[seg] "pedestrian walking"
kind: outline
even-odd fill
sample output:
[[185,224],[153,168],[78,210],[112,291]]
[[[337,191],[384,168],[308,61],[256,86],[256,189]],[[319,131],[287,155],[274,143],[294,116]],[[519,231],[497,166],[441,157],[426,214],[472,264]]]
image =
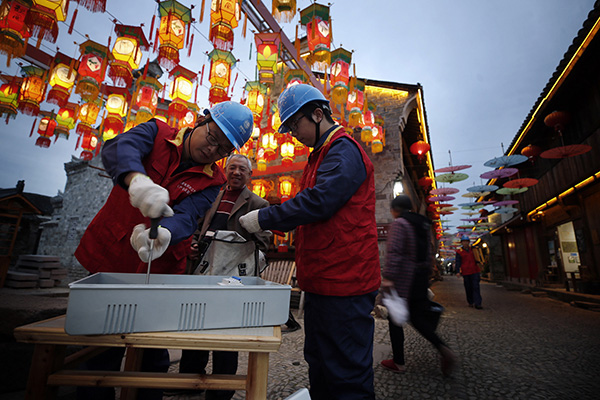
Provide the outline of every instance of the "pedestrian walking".
[[412,211],[412,202],[409,196],[402,194],[391,200],[391,212],[395,219],[390,228],[387,244],[386,260],[383,272],[382,287],[384,295],[384,303],[394,318],[389,318],[389,329],[393,358],[381,361],[382,366],[391,371],[401,373],[406,371],[404,352],[404,335],[403,324],[410,321],[414,328],[438,350],[441,360],[441,369],[444,376],[450,375],[456,363],[456,356],[436,333],[436,329],[442,309],[438,304],[431,301],[428,296],[429,280],[433,265],[433,246],[431,234],[431,221],[426,217]]
[[456,252],[456,273],[463,276],[466,297],[469,307],[474,307],[481,310],[482,308],[482,298],[480,292],[480,269],[479,264],[476,260],[470,243],[470,238],[464,234],[461,238],[461,247]]

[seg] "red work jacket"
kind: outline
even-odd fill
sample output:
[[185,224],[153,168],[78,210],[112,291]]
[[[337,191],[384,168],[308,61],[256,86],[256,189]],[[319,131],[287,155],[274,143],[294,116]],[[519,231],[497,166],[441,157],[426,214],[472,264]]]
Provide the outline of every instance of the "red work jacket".
[[346,204],[327,220],[299,226],[296,235],[296,253],[297,275],[299,286],[305,291],[321,295],[340,296],[362,295],[377,290],[380,285],[380,270],[375,211],[374,169],[370,160],[360,145],[344,132],[344,127],[339,127],[334,131],[320,148],[313,151],[303,172],[300,185],[300,190],[313,187],[317,179],[317,170],[335,140],[345,137],[354,141],[361,154],[366,170],[366,179]]
[[470,275],[481,272],[477,264],[472,249],[466,250],[460,248],[457,250],[457,254],[460,258],[460,269],[461,275]]
[[[142,223],[150,225],[149,218],[145,218],[138,209],[130,205],[128,191],[115,184],[106,202],[87,228],[75,253],[76,258],[90,273],[101,272],[138,273],[147,271],[147,264],[142,262],[130,243],[130,236],[135,225]],[[184,130],[179,131],[160,121],[156,121],[158,131],[153,149],[142,161],[147,174],[154,182],[168,190],[170,197],[170,206],[174,206],[189,195],[211,186],[222,186],[226,181],[223,171],[216,164],[196,166],[173,175],[181,160]],[[151,268],[153,273],[179,274],[185,272],[186,256],[189,252],[191,240],[190,238],[169,247],[160,258],[153,260]]]

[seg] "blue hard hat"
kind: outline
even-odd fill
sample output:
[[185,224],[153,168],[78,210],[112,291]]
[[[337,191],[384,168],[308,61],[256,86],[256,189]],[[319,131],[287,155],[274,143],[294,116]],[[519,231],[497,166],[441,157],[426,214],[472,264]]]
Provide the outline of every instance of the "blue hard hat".
[[250,109],[246,106],[236,102],[229,101],[225,101],[214,105],[208,112],[209,112],[212,119],[221,129],[227,138],[235,147],[238,151],[242,147],[251,136],[253,129],[253,115]]
[[469,236],[464,235],[461,237],[461,241],[466,241],[464,240],[469,241],[470,241],[470,240]]
[[288,88],[282,92],[278,99],[278,106],[281,123],[279,130],[280,133],[285,133],[289,131],[289,129],[286,124],[286,121],[306,104],[313,101],[318,101],[329,105],[329,102],[319,90],[307,84],[297,84]]

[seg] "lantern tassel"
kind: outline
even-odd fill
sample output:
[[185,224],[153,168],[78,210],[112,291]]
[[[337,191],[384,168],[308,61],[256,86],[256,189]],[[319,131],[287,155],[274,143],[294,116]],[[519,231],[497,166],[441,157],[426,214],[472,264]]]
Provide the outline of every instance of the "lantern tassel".
[[186,47],[190,45],[190,37],[191,27],[191,23],[188,23],[187,26],[187,32],[185,44]]
[[204,72],[205,68],[205,65],[203,64],[200,76],[200,80],[199,85],[202,85]]
[[78,135],[78,137],[76,143],[75,150],[77,150],[79,146],[81,139],[81,137],[84,135]]
[[231,85],[231,93],[230,98],[233,92],[233,89],[237,81],[238,75],[238,73],[236,73],[236,75],[234,79],[233,85]]
[[296,25],[296,31],[295,42],[294,46],[297,53],[297,57],[300,57],[300,41],[298,35],[298,31],[299,27],[300,26]]
[[203,22],[204,14],[205,4],[205,0],[202,0],[201,6],[201,10],[199,22],[201,23]]
[[158,48],[159,38],[159,28],[157,28],[156,31],[155,39],[154,44],[153,52],[156,52]]
[[192,34],[189,43],[188,52],[187,56],[189,57],[187,58],[191,57],[192,48],[194,39],[194,34]]
[[148,41],[151,42],[152,42],[152,37],[154,30],[155,21],[156,17],[156,14],[154,14],[151,21],[151,24],[149,32],[149,37]]
[[242,35],[245,39],[246,37],[247,19],[247,15],[245,12],[244,17],[243,28],[242,33]]
[[[32,137],[37,121],[37,118],[35,118],[32,125],[30,132],[29,137]],[[8,120],[7,118],[7,122],[8,124]]]
[[77,7],[76,10],[74,10],[72,19],[70,25],[69,24],[68,34],[71,35],[73,31],[74,26],[78,12],[78,11]]
[[149,58],[148,58],[145,65],[142,77],[142,80],[144,80],[146,79],[149,65]]

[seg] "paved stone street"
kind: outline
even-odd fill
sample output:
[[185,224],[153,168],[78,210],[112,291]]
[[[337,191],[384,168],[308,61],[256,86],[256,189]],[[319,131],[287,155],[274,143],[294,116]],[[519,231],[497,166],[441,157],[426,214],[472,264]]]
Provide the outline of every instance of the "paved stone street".
[[[447,308],[439,327],[442,338],[460,355],[460,365],[452,378],[443,378],[435,349],[411,328],[407,328],[405,345],[407,369],[406,374],[395,374],[378,365],[383,358],[391,358],[391,350],[386,320],[376,319],[375,350],[375,379],[377,399],[596,399],[600,390],[600,313],[573,307],[566,303],[543,297],[536,297],[489,283],[482,283],[483,311],[467,307],[461,278],[446,275],[443,281],[434,283],[435,300]],[[308,386],[307,367],[302,355],[303,332],[284,333],[280,352],[270,357],[269,400],[283,399],[300,388]],[[203,399],[201,395],[172,397],[168,399]],[[245,369],[247,358],[241,355],[240,370]],[[234,399],[244,399],[244,392],[237,392]],[[175,363],[172,370],[178,370]]]

